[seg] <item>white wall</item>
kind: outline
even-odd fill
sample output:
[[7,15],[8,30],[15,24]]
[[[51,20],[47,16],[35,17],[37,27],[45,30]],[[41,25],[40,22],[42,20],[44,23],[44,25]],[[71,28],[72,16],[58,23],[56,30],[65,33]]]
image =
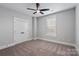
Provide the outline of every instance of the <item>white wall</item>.
[[37,19],[38,18],[34,17],[32,19],[32,35],[34,40],[37,39]]
[[[37,29],[38,33],[37,31],[38,34],[38,37],[47,39],[47,40],[51,41],[55,41],[62,42],[70,44],[75,44],[75,10],[73,9],[68,9],[70,10],[61,11],[63,12],[58,12],[58,13],[45,16],[41,17],[38,17],[38,28],[37,26],[38,30]],[[54,16],[52,15],[56,15],[56,18],[57,22],[56,20],[57,25],[56,23],[57,27],[57,36],[55,37],[51,36],[47,36],[46,33],[47,32],[46,19],[50,19]]]
[[73,9],[69,10],[68,10],[57,14],[57,38],[60,42],[61,41],[69,43],[75,44],[75,10]]
[[76,7],[76,47],[79,54],[79,3]]
[[[13,28],[14,17],[15,17],[27,20],[27,21],[29,24],[30,22],[29,27],[30,34],[32,34],[32,17],[29,16],[18,12],[13,10],[8,9],[1,6],[0,7],[0,47],[3,46],[5,46],[13,43],[14,41],[14,36],[13,38],[14,34],[13,33],[14,29],[13,31],[14,27]],[[29,35],[29,36],[31,39],[32,35]]]

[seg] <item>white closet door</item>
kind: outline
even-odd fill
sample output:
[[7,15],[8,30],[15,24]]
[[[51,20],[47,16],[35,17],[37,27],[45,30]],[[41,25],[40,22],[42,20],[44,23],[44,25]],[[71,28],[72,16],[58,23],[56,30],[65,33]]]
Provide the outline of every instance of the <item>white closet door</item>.
[[14,19],[14,41],[16,41],[20,42],[27,39],[28,35],[28,23],[27,23],[23,21],[19,21],[19,19]]

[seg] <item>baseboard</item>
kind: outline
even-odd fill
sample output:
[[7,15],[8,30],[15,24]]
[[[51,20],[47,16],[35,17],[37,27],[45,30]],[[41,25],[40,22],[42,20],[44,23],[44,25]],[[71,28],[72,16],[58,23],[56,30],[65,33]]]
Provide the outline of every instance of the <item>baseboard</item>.
[[[22,41],[16,42],[14,42],[10,44],[2,46],[0,46],[0,50],[3,49],[13,46],[17,44],[19,44],[23,42],[33,40],[31,39]],[[75,47],[77,45],[73,44],[62,42],[57,41],[53,40],[49,40],[44,38],[35,38],[35,40],[38,39],[44,40],[52,42],[58,43],[66,45],[73,46]],[[78,48],[77,47],[77,49],[78,49]],[[79,53],[79,50],[78,51]]]
[[0,50],[10,47],[16,45],[13,43],[9,44],[3,46],[0,46]]
[[0,46],[0,50],[10,47],[15,46],[17,44],[19,44],[23,42],[32,40],[33,39],[29,39],[27,40],[20,41],[18,42],[14,42],[10,44],[2,46]]
[[79,48],[76,44],[76,50],[79,56]]
[[63,42],[52,40],[49,39],[49,40],[45,38],[36,38],[38,39],[45,40],[51,42],[53,42],[66,45],[75,47],[77,45],[74,44]]

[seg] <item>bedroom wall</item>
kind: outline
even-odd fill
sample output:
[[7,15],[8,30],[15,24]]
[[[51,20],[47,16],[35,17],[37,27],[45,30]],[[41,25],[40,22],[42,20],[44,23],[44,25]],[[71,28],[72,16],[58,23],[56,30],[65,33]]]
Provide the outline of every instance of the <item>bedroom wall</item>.
[[[29,16],[21,13],[7,8],[0,6],[0,49],[6,47],[11,44],[14,43],[14,26],[13,28],[14,24],[13,26],[14,22],[13,24],[14,20],[14,17],[20,18],[25,20],[30,24],[28,26],[30,27],[28,27],[30,35],[29,33],[28,36],[30,38],[32,38],[32,17]],[[27,38],[26,39],[27,41]]]
[[32,17],[32,35],[34,40],[38,39],[37,38],[37,17]]
[[[38,38],[44,38],[44,40],[52,41],[64,43],[72,45],[76,44],[75,43],[75,9],[73,8],[68,10],[67,10],[53,14],[48,15],[46,16],[40,17],[39,16],[37,20],[38,24],[37,30]],[[46,35],[47,29],[46,23],[46,19],[51,19],[55,14],[56,16],[56,32],[57,36],[55,37],[48,35],[50,36]]]
[[79,3],[76,7],[76,47],[79,54]]

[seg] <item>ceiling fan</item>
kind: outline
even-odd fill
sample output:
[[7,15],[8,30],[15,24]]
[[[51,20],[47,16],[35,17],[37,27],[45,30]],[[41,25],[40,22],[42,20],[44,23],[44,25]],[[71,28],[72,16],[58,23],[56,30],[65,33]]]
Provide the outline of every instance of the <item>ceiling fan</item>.
[[39,13],[44,14],[43,11],[49,11],[51,9],[39,9],[40,4],[38,3],[36,3],[36,9],[31,8],[27,8],[27,10],[31,10],[35,11],[33,14]]

